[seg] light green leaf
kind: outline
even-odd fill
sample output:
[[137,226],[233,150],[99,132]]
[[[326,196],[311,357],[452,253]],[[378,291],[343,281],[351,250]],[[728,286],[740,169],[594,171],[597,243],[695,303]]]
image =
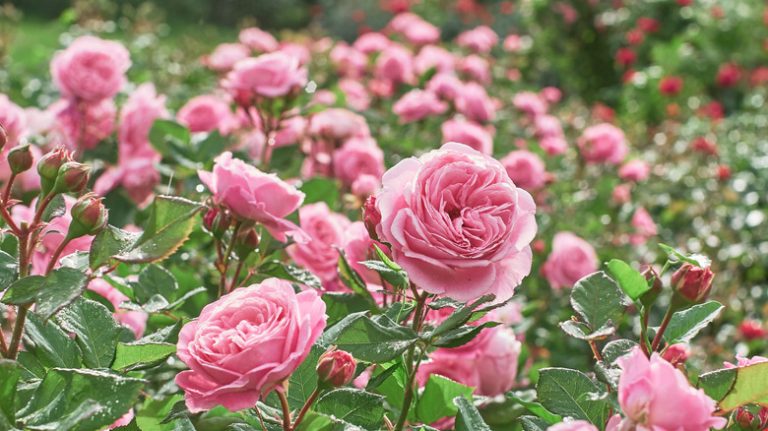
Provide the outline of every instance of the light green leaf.
[[137,240],[141,234],[133,232],[129,232],[110,225],[108,225],[95,236],[91,245],[89,255],[89,263],[92,270],[110,264],[114,257],[128,250]]
[[613,279],[609,277],[603,272],[598,272],[580,279],[574,286],[570,297],[570,301],[573,308],[586,324],[594,330],[603,327],[609,320],[615,323],[619,322],[627,303],[626,297]]
[[154,366],[164,361],[176,352],[176,347],[174,344],[158,342],[150,343],[145,342],[125,343],[119,342],[116,347],[115,358],[111,366],[112,369],[119,370],[124,372],[134,370],[146,368]]
[[472,400],[473,388],[467,386],[442,376],[435,374],[431,374],[418,401],[416,408],[416,417],[420,422],[427,423],[432,423],[441,418],[449,416],[454,416],[458,411],[458,407],[451,401],[457,397],[463,397]]
[[317,412],[326,414],[346,422],[368,429],[376,429],[381,425],[383,416],[385,412],[384,407],[384,397],[380,395],[374,394],[357,389],[349,388],[340,388],[327,393],[319,398],[314,408]]
[[623,292],[633,300],[637,300],[639,298],[650,289],[648,282],[642,274],[623,261],[618,259],[613,259],[606,264],[611,275],[616,281]]
[[731,411],[748,404],[757,404],[768,408],[768,361],[745,366],[715,371],[701,375],[698,384],[705,392],[709,396],[717,401],[719,408],[725,411]]
[[710,323],[718,317],[724,308],[724,306],[718,302],[713,300],[705,303],[695,305],[685,310],[679,311],[674,313],[666,330],[663,336],[666,341],[671,344],[688,342]]

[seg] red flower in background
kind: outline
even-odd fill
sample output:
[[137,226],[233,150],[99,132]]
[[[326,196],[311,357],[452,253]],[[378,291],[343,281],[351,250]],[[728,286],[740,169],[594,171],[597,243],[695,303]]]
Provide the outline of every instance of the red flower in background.
[[719,86],[724,87],[730,87],[734,86],[738,83],[741,78],[742,74],[741,68],[734,63],[727,63],[722,65],[721,65],[718,71],[716,81]]
[[636,60],[636,54],[632,49],[624,47],[619,49],[616,54],[616,62],[625,67],[631,66]]
[[675,76],[668,76],[663,78],[662,78],[659,84],[659,90],[663,95],[668,96],[673,96],[679,94],[683,87],[683,81],[681,77]]

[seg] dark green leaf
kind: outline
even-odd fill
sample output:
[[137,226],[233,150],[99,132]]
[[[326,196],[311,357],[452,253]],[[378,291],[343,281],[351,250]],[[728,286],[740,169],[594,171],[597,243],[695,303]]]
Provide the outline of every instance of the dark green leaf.
[[18,270],[18,265],[15,258],[7,253],[0,251],[0,291],[5,290],[17,278]]
[[434,339],[432,344],[437,347],[454,348],[466,344],[472,340],[487,328],[498,326],[501,323],[489,321],[478,325],[468,325],[449,331]]
[[76,368],[82,366],[81,357],[81,352],[76,342],[69,337],[55,322],[51,321],[46,322],[34,312],[30,312],[27,316],[24,333],[25,341],[25,350],[36,358],[43,366],[51,368],[56,367]]
[[418,339],[417,335],[412,329],[400,326],[385,317],[386,320],[374,321],[360,312],[347,317],[326,332],[323,336],[323,342],[327,345],[334,344],[341,350],[347,351],[356,358],[367,362],[380,363],[388,361],[399,355]]
[[663,336],[666,341],[670,344],[681,343],[687,343],[700,331],[720,315],[725,306],[716,301],[709,301],[705,303],[695,305],[688,309],[674,313],[666,330]]
[[112,258],[126,251],[134,244],[141,234],[133,232],[129,232],[110,225],[108,225],[105,229],[101,230],[94,238],[90,248],[89,257],[91,269],[96,269],[102,266],[110,264]]
[[291,407],[297,409],[301,408],[317,386],[317,375],[316,368],[319,357],[324,352],[323,348],[317,345],[313,345],[307,357],[295,371],[291,375],[289,381],[288,400]]
[[408,286],[409,282],[407,274],[402,269],[398,270],[393,269],[388,266],[384,262],[376,260],[368,260],[360,262],[362,265],[377,272],[386,282],[398,288],[404,288]]
[[604,346],[602,354],[604,361],[608,364],[613,364],[619,358],[629,353],[638,344],[634,341],[626,339],[612,340]]
[[21,375],[21,369],[16,361],[0,359],[0,429],[11,429],[15,421],[15,397],[17,390],[17,383]]
[[535,391],[521,391],[519,392],[510,392],[506,394],[506,398],[512,400],[521,405],[539,418],[545,421],[549,425],[557,423],[561,421],[562,417],[549,411],[541,404],[532,399],[531,394]]
[[531,416],[520,416],[520,422],[524,431],[545,431],[549,428],[549,424],[545,421],[537,417]]
[[[66,213],[66,207],[64,197],[62,194],[57,194],[48,204],[43,212],[41,219],[45,222],[49,222],[54,218],[62,216]],[[61,232],[62,235],[66,234],[66,232]]]
[[191,134],[186,127],[171,120],[159,119],[153,123],[149,133],[149,140],[153,147],[164,156],[172,156],[178,153],[185,153],[190,145]]
[[718,407],[727,412],[748,404],[758,404],[762,406],[768,406],[768,361],[750,365],[716,371],[702,375],[699,380],[699,385],[707,394],[718,402]]
[[71,268],[60,268],[53,271],[47,276],[32,276],[19,279],[10,286],[3,297],[3,302],[16,305],[36,303],[36,313],[47,319],[59,310],[79,297],[85,289],[87,281],[86,275],[81,271]]
[[339,197],[339,186],[336,180],[322,177],[316,177],[306,181],[301,185],[300,190],[305,193],[305,204],[320,202],[324,202],[331,208],[336,207]]
[[303,284],[314,289],[322,289],[322,284],[319,278],[307,270],[282,262],[273,260],[266,262],[259,267],[259,274],[271,276],[291,281],[297,283]]
[[609,277],[603,272],[598,272],[580,279],[575,285],[571,293],[570,300],[572,307],[583,320],[587,324],[594,330],[603,327],[609,320],[615,323],[619,322],[627,304],[626,297],[613,279]]
[[648,282],[642,274],[623,261],[618,259],[612,259],[607,265],[611,276],[615,279],[619,286],[632,300],[636,300],[650,289]]
[[322,299],[326,304],[326,313],[328,317],[327,325],[330,327],[351,314],[368,310],[370,307],[368,302],[363,298],[358,295],[350,293],[331,292],[327,292],[322,294]]
[[151,343],[143,342],[125,343],[119,342],[116,347],[114,362],[110,365],[112,369],[123,371],[123,372],[151,367],[166,360],[170,356],[176,352],[176,345],[168,343]]
[[178,289],[178,285],[174,276],[167,270],[155,264],[151,264],[144,268],[139,275],[137,282],[132,284],[133,290],[137,301],[141,303],[148,301],[150,297],[157,294],[169,300],[174,300]]
[[418,401],[416,408],[416,417],[420,422],[427,423],[432,423],[441,418],[449,416],[453,416],[458,412],[458,408],[453,404],[452,400],[457,397],[463,397],[472,400],[473,388],[464,385],[437,374],[431,374]]
[[542,405],[550,411],[557,414],[585,420],[595,423],[604,424],[607,418],[609,405],[605,400],[597,399],[597,394],[602,394],[603,390],[585,374],[575,370],[560,368],[546,368],[540,370],[539,380],[537,386],[537,396]]
[[432,337],[437,337],[443,334],[460,327],[468,322],[472,319],[474,311],[482,304],[486,303],[494,299],[494,295],[485,295],[474,301],[476,302],[464,304],[457,309],[435,328],[430,335]]
[[81,298],[62,310],[57,315],[57,319],[62,328],[74,334],[76,341],[82,352],[85,365],[91,368],[108,368],[114,359],[116,344],[122,327],[117,323],[108,309],[99,303]]
[[590,341],[595,340],[601,340],[615,333],[615,329],[612,325],[611,321],[606,322],[604,326],[594,331],[591,330],[586,324],[572,320],[568,320],[560,323],[559,325],[564,332],[570,336],[578,339]]
[[316,411],[367,429],[377,429],[381,425],[384,412],[384,397],[357,389],[349,388],[340,388],[327,393],[319,398],[315,406]]
[[456,397],[453,401],[458,408],[458,413],[456,417],[455,431],[491,431],[491,428],[485,423],[476,407],[472,403],[471,401],[463,397]]

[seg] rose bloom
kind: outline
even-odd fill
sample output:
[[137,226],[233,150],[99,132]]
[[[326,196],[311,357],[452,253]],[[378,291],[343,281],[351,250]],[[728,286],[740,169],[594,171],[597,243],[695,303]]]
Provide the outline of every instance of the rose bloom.
[[544,163],[538,155],[526,150],[516,150],[511,152],[501,160],[501,162],[510,178],[517,186],[529,191],[539,189],[545,185],[549,177]]
[[92,36],[82,36],[75,40],[67,49],[56,54],[51,63],[51,74],[55,84],[65,96],[90,102],[94,102],[111,97],[118,93],[126,81],[125,74],[131,64],[130,55],[123,45],[118,42],[105,40]]
[[367,55],[385,50],[392,42],[382,33],[374,32],[369,32],[359,36],[352,45],[357,50]]
[[554,104],[560,101],[562,97],[562,92],[559,88],[550,86],[543,88],[540,92],[540,96],[546,103],[550,103]]
[[241,30],[238,38],[241,44],[245,45],[253,51],[260,52],[271,52],[278,49],[278,42],[271,34],[256,27],[252,27]]
[[675,76],[668,76],[661,79],[659,83],[659,91],[664,95],[669,96],[673,96],[679,94],[683,87],[683,82],[682,78]]
[[148,314],[142,311],[131,311],[120,308],[123,302],[129,301],[129,297],[125,295],[102,278],[96,278],[89,282],[87,289],[96,293],[109,301],[115,310],[113,316],[116,321],[132,330],[137,340],[141,337],[145,331]]
[[157,169],[162,157],[151,146],[138,149],[118,143],[118,165],[108,168],[95,182],[93,190],[97,195],[104,196],[118,186],[122,186],[130,199],[140,208],[144,208],[152,202],[154,195],[154,188],[160,183],[160,175]]
[[439,41],[440,37],[440,32],[438,28],[415,14],[406,12],[399,14],[392,19],[388,25],[391,30],[402,35],[407,41],[415,45],[422,45],[435,43]]
[[75,99],[68,99],[56,104],[59,109],[56,114],[56,123],[55,127],[62,144],[72,151],[83,149],[93,149],[102,141],[110,136],[115,128],[116,106],[113,99],[103,99],[94,103],[79,102]]
[[330,53],[330,59],[340,73],[344,76],[355,78],[359,78],[364,74],[368,61],[367,55],[343,42],[340,42],[334,46]]
[[522,47],[522,41],[520,36],[516,34],[510,34],[504,39],[503,44],[503,49],[507,52],[515,52],[519,51]]
[[421,48],[414,60],[414,66],[417,74],[421,75],[433,69],[438,73],[452,73],[455,68],[456,59],[454,55],[446,49],[439,46],[432,45],[428,45]]
[[295,211],[304,200],[304,194],[281,180],[274,174],[265,173],[239,159],[234,159],[229,151],[215,158],[213,172],[198,171],[199,178],[213,194],[214,202],[227,207],[239,218],[255,221],[263,224],[270,234],[282,242],[286,241],[286,234],[293,236],[295,240],[300,241],[305,237],[295,224],[284,218]]
[[452,119],[443,123],[441,128],[443,139],[443,143],[452,142],[456,142],[464,144],[478,151],[488,155],[492,155],[493,145],[493,136],[484,128],[470,121]]
[[608,123],[602,123],[597,125],[591,126],[585,129],[578,141],[579,148],[584,159],[590,163],[604,163],[616,165],[622,162],[628,153],[628,149],[625,137],[622,130]]
[[379,55],[376,61],[374,75],[377,79],[393,83],[412,83],[415,79],[415,74],[412,54],[402,46],[393,44],[381,53]]
[[554,290],[573,286],[578,280],[598,270],[599,262],[594,248],[583,239],[570,232],[559,232],[554,236],[552,250],[542,268],[543,274]]
[[370,136],[370,131],[364,117],[351,111],[341,108],[332,108],[324,110],[313,115],[310,119],[308,133],[313,136],[338,141],[343,141],[355,136],[360,137],[365,137]]
[[393,106],[393,112],[400,117],[400,123],[408,123],[420,120],[430,116],[442,114],[448,109],[448,105],[431,92],[417,89],[414,89],[402,96]]
[[277,148],[299,143],[304,137],[308,124],[308,120],[302,116],[296,115],[283,120],[280,123],[279,128],[274,135],[274,147]]
[[459,60],[459,70],[470,79],[483,84],[489,84],[491,81],[491,75],[490,66],[487,60],[477,55],[470,55]]
[[532,117],[537,117],[547,112],[547,104],[538,94],[531,92],[520,92],[515,95],[512,102],[514,107]]
[[177,356],[191,369],[177,374],[175,381],[185,392],[186,405],[192,413],[208,410],[221,405],[232,412],[254,407],[257,401],[264,398],[274,389],[280,386],[305,359],[326,326],[325,305],[315,290],[307,290],[296,294],[288,281],[270,278],[258,284],[237,289],[204,307],[199,317],[181,329],[177,346]]
[[493,120],[496,114],[496,104],[488,95],[484,87],[478,83],[470,82],[465,84],[460,92],[456,101],[456,109],[468,118],[479,123],[484,123]]
[[427,82],[426,90],[434,94],[443,100],[452,101],[456,99],[462,90],[464,85],[459,78],[452,74],[446,73],[438,73]]
[[630,202],[631,198],[631,192],[632,186],[629,184],[620,184],[615,186],[612,192],[612,199],[615,203],[620,204],[624,204]]
[[134,148],[151,148],[149,141],[149,132],[156,119],[170,117],[165,105],[165,96],[157,94],[154,85],[150,83],[146,83],[139,86],[132,94],[121,110],[118,137],[118,142],[124,145]]
[[739,333],[747,340],[751,340],[760,339],[768,337],[768,330],[765,329],[763,325],[759,320],[746,319],[741,322],[739,326]]
[[340,80],[338,84],[340,89],[344,94],[348,106],[353,109],[359,111],[363,111],[368,109],[371,102],[371,98],[365,86],[357,80],[345,78]]
[[622,373],[619,379],[618,396],[620,405],[625,416],[620,425],[616,419],[609,422],[608,430],[630,429],[632,426],[644,429],[699,431],[712,428],[721,429],[726,425],[728,419],[715,416],[716,403],[705,394],[703,390],[692,387],[683,373],[661,358],[658,353],[653,353],[650,359],[637,347],[628,354],[617,361]]
[[547,428],[547,431],[599,431],[596,426],[587,421],[581,420],[572,420],[570,421],[565,421],[551,426]]
[[473,29],[462,32],[457,38],[458,45],[476,52],[487,53],[498,43],[499,39],[498,35],[488,26],[478,26]]
[[636,159],[627,162],[623,165],[621,167],[618,172],[619,176],[622,180],[628,181],[639,182],[648,179],[650,172],[650,167],[648,163],[641,160]]
[[354,138],[349,140],[340,148],[333,153],[333,160],[334,176],[340,180],[344,186],[351,188],[362,176],[371,176],[378,182],[385,170],[384,161],[384,154],[373,139],[369,138]]
[[15,146],[18,141],[22,138],[26,131],[26,115],[24,110],[13,102],[5,94],[0,94],[0,124],[6,132],[7,140],[5,147],[9,148]]
[[225,43],[217,46],[211,54],[203,58],[202,62],[207,67],[215,71],[222,72],[227,72],[231,70],[236,63],[249,57],[250,53],[249,48],[244,45],[237,43]]
[[640,207],[635,212],[630,223],[636,232],[630,236],[630,242],[634,245],[644,244],[649,238],[657,235],[657,227],[650,215],[645,208]]
[[444,295],[460,301],[469,301],[492,292],[500,302],[512,296],[514,289],[530,271],[532,258],[530,244],[536,232],[535,205],[530,194],[516,187],[498,161],[464,145],[456,143],[447,143],[438,150],[432,151],[418,158],[406,158],[384,174],[382,188],[376,195],[376,207],[381,215],[381,223],[376,227],[379,238],[391,244],[393,257],[406,271],[413,282],[420,288],[430,293]]
[[289,56],[296,58],[299,62],[300,65],[305,65],[309,63],[312,57],[312,53],[307,45],[301,43],[291,42],[281,42],[279,48],[279,50]]
[[238,101],[255,96],[270,98],[282,97],[304,86],[307,81],[307,70],[300,66],[298,59],[279,51],[273,53],[263,54],[255,58],[249,58],[239,61],[229,73],[223,83],[224,88],[228,90]]
[[741,78],[742,74],[741,70],[739,66],[733,63],[728,63],[720,66],[717,75],[716,80],[718,85],[722,87],[730,87],[734,86],[738,83]]
[[636,60],[636,55],[634,51],[630,48],[623,47],[619,49],[616,54],[616,61],[621,65],[625,67],[631,66]]
[[191,99],[181,108],[177,114],[177,118],[180,123],[188,127],[190,131],[194,133],[203,132],[211,132],[218,129],[224,135],[234,127],[235,120],[230,108],[229,103],[214,95],[200,95]]
[[564,153],[567,149],[567,145],[560,121],[556,117],[549,115],[539,115],[534,118],[534,127],[536,136],[539,138],[539,144],[544,151],[550,155],[556,155]]

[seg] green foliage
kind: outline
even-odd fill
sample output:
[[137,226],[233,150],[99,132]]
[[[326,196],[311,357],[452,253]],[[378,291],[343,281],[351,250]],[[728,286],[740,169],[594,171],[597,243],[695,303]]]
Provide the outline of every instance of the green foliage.
[[598,424],[604,424],[608,418],[609,406],[606,400],[602,399],[603,390],[586,375],[576,370],[560,368],[547,368],[541,370],[537,388],[538,401],[551,412],[561,415],[589,421]]
[[377,363],[386,362],[393,359],[407,349],[418,339],[418,335],[411,329],[399,325],[385,316],[379,316],[375,319],[370,318],[364,313],[356,313],[348,316],[326,331],[321,339],[325,345],[335,345],[341,350],[349,352],[357,359],[368,362]]
[[7,304],[21,305],[35,303],[37,313],[45,319],[49,318],[59,310],[72,302],[80,296],[86,287],[87,277],[83,272],[72,268],[61,268],[53,271],[47,276],[32,276],[19,279],[8,288],[3,296],[2,301]]
[[699,379],[699,385],[707,395],[716,400],[719,408],[725,411],[730,411],[748,404],[759,404],[768,407],[768,361],[740,367],[720,370],[701,375]]
[[664,338],[669,344],[682,343],[688,342],[692,339],[703,329],[707,326],[719,316],[725,307],[717,301],[709,301],[704,303],[695,305],[685,310],[679,311],[674,313],[667,328],[664,333]]
[[447,416],[454,416],[458,411],[458,407],[452,401],[457,397],[463,397],[472,401],[472,388],[464,385],[442,376],[435,374],[431,374],[428,379],[416,406],[416,418],[420,421],[428,424]]

